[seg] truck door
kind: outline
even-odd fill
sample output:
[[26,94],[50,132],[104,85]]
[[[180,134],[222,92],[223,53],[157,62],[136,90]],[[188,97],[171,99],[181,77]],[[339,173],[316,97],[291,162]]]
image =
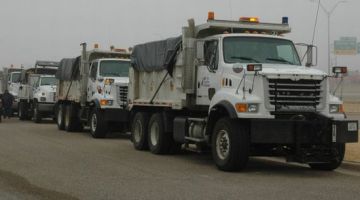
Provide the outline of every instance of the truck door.
[[218,40],[209,40],[211,41],[206,41],[204,44],[204,65],[198,66],[197,73],[197,92],[196,103],[199,105],[209,105],[212,98],[216,91],[215,87],[218,81],[217,80],[216,72],[218,68],[219,55],[218,54]]
[[96,87],[96,78],[97,76],[98,62],[96,61],[92,63],[90,69],[90,73],[88,81],[87,92],[87,100],[90,101],[91,101],[93,96],[96,92],[97,88]]

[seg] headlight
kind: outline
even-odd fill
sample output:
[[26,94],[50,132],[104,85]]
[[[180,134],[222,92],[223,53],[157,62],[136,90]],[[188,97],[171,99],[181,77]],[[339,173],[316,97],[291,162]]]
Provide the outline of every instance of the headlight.
[[249,104],[237,103],[235,106],[235,107],[238,113],[239,112],[243,112],[243,113],[245,112],[254,113],[258,112],[258,105],[256,104]]
[[249,104],[248,107],[248,112],[252,112],[253,113],[258,112],[258,105],[256,104]]
[[329,107],[329,112],[332,113],[342,113],[344,112],[343,105],[341,104],[330,104]]
[[113,84],[115,80],[113,79],[105,79],[105,85],[109,85]]

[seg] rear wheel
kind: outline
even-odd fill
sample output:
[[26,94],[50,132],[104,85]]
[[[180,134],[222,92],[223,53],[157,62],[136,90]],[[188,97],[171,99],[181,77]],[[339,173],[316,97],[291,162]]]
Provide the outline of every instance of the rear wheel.
[[18,111],[19,119],[22,120],[26,120],[27,118],[27,107],[25,102],[19,102]]
[[56,111],[57,109],[56,119],[57,125],[59,130],[64,130],[65,126],[64,121],[64,109],[65,105],[61,104],[59,104],[58,103],[57,107]]
[[329,162],[325,163],[309,163],[309,165],[312,169],[319,170],[330,171],[334,170],[339,167],[342,163],[344,157],[345,151],[345,144],[337,144],[336,149],[336,153],[335,151],[336,156],[334,156],[333,160]]
[[34,102],[33,117],[33,121],[36,123],[40,123],[42,119],[41,114],[39,110],[39,106],[37,102]]
[[148,139],[147,141],[148,133],[148,128],[149,116],[147,113],[143,112],[138,112],[134,117],[133,122],[132,120],[131,134],[132,132],[131,138],[135,149],[140,150],[144,150],[148,149]]
[[148,143],[150,151],[155,154],[164,154],[169,153],[169,152],[171,145],[171,134],[164,131],[164,121],[161,114],[160,113],[156,113],[151,116],[149,123],[148,130]]
[[64,127],[65,130],[69,132],[76,131],[80,129],[79,127],[81,126],[80,122],[77,118],[77,110],[75,105],[71,104],[65,106]]
[[103,117],[103,115],[100,110],[96,109],[94,109],[91,114],[90,116],[90,120],[89,125],[90,123],[90,129],[91,135],[95,138],[105,138],[108,131],[108,126],[106,122]]
[[246,167],[248,161],[249,155],[249,147],[250,145],[249,134],[246,127],[243,126],[237,121],[226,117],[221,119],[216,122],[214,130],[212,136],[212,152],[213,158],[217,167],[221,170],[228,171],[233,171],[240,170]]

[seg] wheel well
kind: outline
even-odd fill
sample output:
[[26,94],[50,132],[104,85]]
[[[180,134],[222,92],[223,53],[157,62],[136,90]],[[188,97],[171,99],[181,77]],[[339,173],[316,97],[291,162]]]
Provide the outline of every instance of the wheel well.
[[233,118],[237,118],[237,114],[234,108],[230,103],[226,101],[223,101],[219,103],[212,108],[211,109],[208,119],[206,131],[206,136],[207,134],[210,138],[209,142],[211,139],[212,131],[217,121],[221,118],[226,117]]

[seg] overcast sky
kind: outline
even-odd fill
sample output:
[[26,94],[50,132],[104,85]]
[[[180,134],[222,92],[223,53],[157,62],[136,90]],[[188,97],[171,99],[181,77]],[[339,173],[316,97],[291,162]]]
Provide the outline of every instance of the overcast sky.
[[[23,65],[28,67],[34,64],[36,60],[59,60],[65,57],[74,57],[80,54],[80,42],[86,42],[91,46],[95,43],[99,43],[101,48],[109,48],[110,44],[118,48],[126,48],[144,42],[172,37],[181,34],[181,27],[187,24],[187,19],[194,18],[197,24],[205,22],[209,10],[214,11],[217,19],[237,19],[241,16],[258,16],[261,21],[281,23],[281,16],[288,16],[293,32],[286,36],[297,42],[311,42],[317,5],[316,1],[304,0],[162,0],[0,0],[0,67],[13,65],[18,66]],[[359,14],[360,0],[348,0],[348,2],[340,4],[331,16],[331,40],[337,39],[341,36],[356,36],[360,41],[360,18]],[[327,18],[324,12],[320,9],[318,27],[316,32],[315,43],[319,48],[319,65],[325,69],[327,64]],[[337,56],[337,65],[347,65],[355,69],[360,69],[360,56]],[[325,7],[329,10],[336,4],[337,0],[321,0]]]

